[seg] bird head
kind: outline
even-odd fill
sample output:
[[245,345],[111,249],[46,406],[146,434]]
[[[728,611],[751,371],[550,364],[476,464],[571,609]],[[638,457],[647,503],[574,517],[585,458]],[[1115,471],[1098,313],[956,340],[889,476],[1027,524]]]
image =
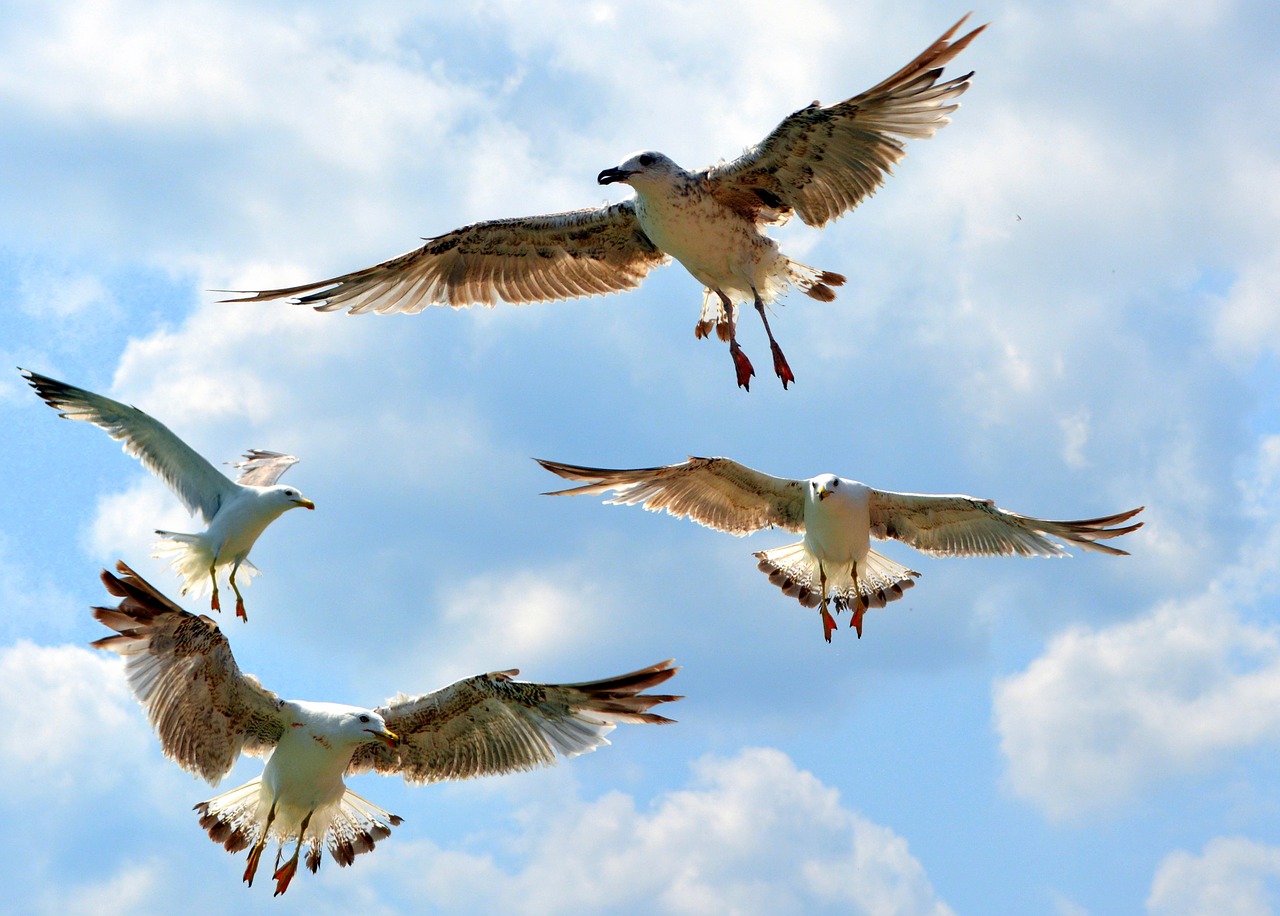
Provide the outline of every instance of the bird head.
[[298,507],[314,510],[315,506],[313,502],[305,497],[295,488],[284,486],[276,486],[275,491],[275,498],[281,502],[285,510]]
[[809,484],[813,498],[820,502],[828,498],[836,492],[840,484],[840,479],[834,475],[827,474],[810,479]]
[[381,715],[373,710],[352,708],[343,721],[343,731],[351,736],[354,743],[363,743],[368,741],[370,736],[392,750],[398,748],[401,742],[399,736],[388,729],[385,721]]
[[642,151],[633,154],[618,166],[601,171],[597,179],[599,184],[623,183],[635,186],[649,182],[668,180],[682,171],[676,163],[664,154],[654,151]]

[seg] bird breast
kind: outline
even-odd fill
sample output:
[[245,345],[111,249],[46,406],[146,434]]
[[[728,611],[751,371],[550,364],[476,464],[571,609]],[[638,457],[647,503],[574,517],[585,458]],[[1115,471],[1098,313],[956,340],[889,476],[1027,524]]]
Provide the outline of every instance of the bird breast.
[[754,280],[760,266],[771,266],[769,254],[775,247],[770,239],[760,234],[754,224],[728,208],[690,181],[658,194],[637,192],[636,213],[641,226],[656,246],[677,260],[700,282],[713,289],[733,290],[748,294],[750,285],[764,286]]
[[868,498],[865,489],[842,481],[840,487],[825,499],[819,500],[811,495],[806,494],[805,525],[805,544],[814,555],[821,559],[834,562],[847,562],[862,559],[870,549],[870,532]]

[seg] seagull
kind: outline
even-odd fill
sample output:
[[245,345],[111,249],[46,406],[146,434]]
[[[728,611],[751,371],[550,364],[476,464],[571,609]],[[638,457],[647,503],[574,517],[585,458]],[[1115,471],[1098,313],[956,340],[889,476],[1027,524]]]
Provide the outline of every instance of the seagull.
[[286,510],[301,507],[314,511],[315,505],[295,488],[276,484],[281,475],[298,460],[295,456],[252,448],[234,466],[242,472],[234,483],[156,419],[136,408],[27,370],[20,370],[37,394],[64,418],[92,422],[123,443],[124,452],[139,458],[144,466],[168,485],[192,514],[200,513],[207,526],[203,533],[191,534],[157,530],[162,539],[156,543],[157,557],[173,553],[170,565],[184,579],[182,594],[201,593],[208,582],[212,584],[211,608],[219,611],[218,570],[230,568],[229,583],[236,596],[236,616],[247,621],[244,602],[235,577],[240,570],[247,581],[260,571],[246,558],[261,533]]
[[[402,775],[410,785],[521,771],[555,763],[556,753],[569,758],[611,743],[605,737],[619,722],[664,724],[673,721],[647,710],[681,697],[641,693],[668,680],[676,671],[670,660],[618,677],[583,683],[548,685],[514,680],[516,669],[474,676],[422,696],[398,695],[375,709],[332,703],[282,699],[238,668],[226,639],[213,619],[184,612],[121,561],[115,576],[104,569],[101,577],[109,593],[122,599],[116,608],[94,607],[94,617],[116,633],[90,645],[123,655],[129,684],[159,736],[164,753],[186,770],[216,785],[242,754],[268,757],[262,776],[194,807],[210,837],[233,853],[250,847],[244,881],[251,886],[267,841],[276,837],[275,896],[284,893],[296,873],[303,845],[308,847],[305,865],[315,873],[325,846],[339,866],[351,865],[356,855],[370,851],[403,820],[347,789],[342,776],[370,771]],[[291,858],[280,863],[289,840],[296,842]]]
[[761,317],[771,347],[774,369],[785,389],[796,378],[771,329],[765,309],[791,286],[820,302],[832,301],[845,276],[792,261],[764,231],[797,215],[808,225],[820,227],[854,208],[882,185],[892,166],[905,156],[905,140],[931,138],[958,106],[956,99],[968,89],[973,72],[939,83],[944,67],[987,27],[983,25],[952,41],[967,15],[906,66],[865,93],[826,107],[816,101],[785,118],[769,136],[734,160],[690,172],[659,151],[643,150],[598,174],[598,184],[629,184],[635,196],[607,206],[546,215],[479,222],[426,240],[424,246],[374,266],[313,283],[243,294],[232,303],[290,298],[325,311],[416,313],[432,305],[464,306],[561,300],[636,288],[651,269],[675,258],[705,289],[696,338],[715,334],[729,345],[738,385],[747,391],[755,370],[736,338],[738,305],[752,304]]
[[739,536],[772,526],[804,534],[801,542],[755,553],[759,569],[788,596],[796,598],[804,607],[819,607],[827,643],[837,626],[827,607],[831,598],[837,611],[853,609],[851,624],[861,638],[863,613],[869,607],[881,608],[902,596],[920,574],[870,549],[870,537],[897,539],[933,556],[1009,555],[1058,557],[1070,554],[1050,536],[1086,549],[1123,556],[1128,552],[1097,542],[1135,531],[1142,523],[1117,528],[1144,508],[1088,520],[1054,521],[1020,515],[997,507],[993,501],[964,495],[931,495],[885,491],[827,473],[805,480],[773,477],[723,457],[691,457],[685,462],[668,466],[624,470],[584,467],[537,459],[544,468],[564,478],[588,483],[543,495],[615,494],[607,504],[638,504]]

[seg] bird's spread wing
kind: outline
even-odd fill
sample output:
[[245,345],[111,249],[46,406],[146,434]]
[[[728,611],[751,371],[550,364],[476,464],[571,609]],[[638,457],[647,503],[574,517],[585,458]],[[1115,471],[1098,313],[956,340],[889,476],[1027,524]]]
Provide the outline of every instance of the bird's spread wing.
[[194,616],[175,605],[122,562],[117,563],[118,577],[104,570],[101,577],[109,593],[122,599],[115,608],[94,607],[94,618],[117,632],[90,644],[124,656],[129,684],[159,736],[164,753],[185,769],[214,784],[229,772],[241,753],[260,754],[275,746],[284,730],[280,697],[262,687],[255,677],[240,672],[226,639],[215,622],[206,616]]
[[139,459],[145,467],[166,483],[192,514],[199,513],[208,524],[221,506],[237,493],[236,485],[161,423],[140,410],[105,397],[26,370],[22,371],[29,384],[46,403],[68,419],[88,421],[106,430],[114,439],[121,440],[125,451]]
[[766,139],[735,160],[706,170],[709,190],[732,208],[749,213],[761,222],[783,222],[794,210],[807,225],[820,226],[848,211],[882,185],[892,166],[906,155],[903,139],[931,137],[959,104],[954,100],[968,88],[972,72],[939,84],[943,65],[960,53],[986,26],[979,27],[955,41],[951,40],[969,16],[965,17],[901,70],[865,93],[824,108],[817,101],[787,117]]
[[652,268],[668,260],[643,232],[636,217],[632,200],[605,207],[541,216],[480,222],[428,240],[423,247],[369,268],[314,283],[260,292],[228,302],[291,298],[324,311],[347,309],[352,313],[416,313],[432,305],[492,305],[499,300],[515,304],[565,299],[615,292],[636,287]]
[[518,670],[491,673],[462,680],[433,693],[417,697],[398,696],[376,710],[402,741],[396,750],[374,741],[358,747],[347,772],[375,771],[402,774],[408,782],[419,783],[503,773],[553,764],[556,753],[569,758],[608,743],[605,735],[619,723],[666,723],[672,720],[647,711],[655,705],[680,699],[676,696],[641,693],[666,681],[677,671],[669,660],[632,673],[600,681],[560,685],[543,685],[512,680]]
[[549,493],[544,495],[572,495],[614,492],[609,504],[641,504],[650,511],[664,510],[677,517],[688,517],[704,525],[740,536],[771,526],[799,532],[804,529],[804,489],[802,481],[770,476],[723,457],[703,458],[691,457],[687,462],[662,467],[620,470],[583,467],[536,459],[546,469],[566,479],[590,481],[581,486]]
[[1001,555],[1044,556],[1064,556],[1068,551],[1045,535],[1088,549],[1115,555],[1127,555],[1127,551],[1096,542],[1129,533],[1142,526],[1142,522],[1118,528],[1140,511],[1143,507],[1107,517],[1070,521],[1053,521],[1024,516],[998,508],[993,502],[962,495],[928,495],[888,492],[871,489],[870,494],[871,533],[876,537],[898,539],[928,554],[943,556]]
[[244,460],[234,463],[234,467],[242,471],[236,481],[239,485],[266,487],[274,485],[287,469],[300,460],[294,456],[267,450],[251,449],[244,454]]

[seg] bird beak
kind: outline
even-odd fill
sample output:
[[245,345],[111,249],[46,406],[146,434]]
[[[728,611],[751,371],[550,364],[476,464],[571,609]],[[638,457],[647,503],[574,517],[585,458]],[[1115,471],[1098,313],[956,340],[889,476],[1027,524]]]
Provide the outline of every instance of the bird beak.
[[824,486],[820,486],[817,492],[819,501],[825,500],[831,493],[831,490]]
[[400,738],[394,733],[388,730],[384,730],[376,731],[372,729],[365,730],[389,748],[394,750],[400,746]]
[[597,180],[599,185],[606,185],[617,182],[624,182],[634,173],[618,168],[608,168],[599,173]]
[[311,500],[303,498],[295,501],[298,506],[313,510],[315,509],[315,504]]

